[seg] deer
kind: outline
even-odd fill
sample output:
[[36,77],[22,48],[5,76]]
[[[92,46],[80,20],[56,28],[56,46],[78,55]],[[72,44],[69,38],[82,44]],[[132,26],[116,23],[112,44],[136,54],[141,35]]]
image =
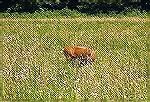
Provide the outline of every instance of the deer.
[[90,48],[78,46],[72,45],[70,46],[65,46],[63,50],[64,54],[67,59],[68,60],[72,60],[73,61],[77,60],[78,61],[78,65],[83,65],[81,66],[92,64],[92,62],[94,62],[96,58],[96,54],[94,50],[90,49]]

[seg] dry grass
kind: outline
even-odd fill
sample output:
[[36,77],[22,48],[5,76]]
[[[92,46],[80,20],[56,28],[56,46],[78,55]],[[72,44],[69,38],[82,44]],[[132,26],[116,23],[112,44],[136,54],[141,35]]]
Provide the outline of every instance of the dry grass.
[[142,23],[146,22],[150,22],[150,18],[146,18],[134,17],[129,17],[121,18],[107,17],[100,18],[98,17],[88,17],[84,18],[78,17],[80,18],[66,18],[52,19],[20,19],[22,18],[16,19],[18,18],[14,19],[8,18],[4,18],[0,19],[0,21],[4,22],[7,21],[40,21],[38,22],[42,21],[40,22],[54,21],[52,22],[57,21],[61,21],[66,22],[71,21],[75,21],[79,23],[80,21],[82,23],[84,21],[89,22],[93,21],[93,22],[97,21],[102,22],[141,22],[139,23],[144,22]]

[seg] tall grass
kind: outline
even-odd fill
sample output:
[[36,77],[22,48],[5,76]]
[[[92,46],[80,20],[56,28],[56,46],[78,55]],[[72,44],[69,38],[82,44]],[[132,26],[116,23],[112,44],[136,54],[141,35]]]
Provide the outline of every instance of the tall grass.
[[[77,101],[86,100],[93,101],[91,100],[104,101],[110,100],[119,101],[134,101],[143,100],[147,99],[148,93],[148,80],[148,66],[149,66],[147,53],[149,44],[148,41],[148,36],[150,33],[150,22],[126,22],[122,21],[118,22],[113,22],[105,21],[103,22],[95,20],[96,21],[80,20],[49,20],[45,21],[35,20],[20,20],[18,19],[14,21],[2,21],[3,33],[3,61],[2,59],[3,67],[3,81],[2,100],[52,100]],[[97,57],[95,62],[90,66],[78,67],[80,66],[74,66],[69,62],[67,62],[64,56],[62,51],[63,47],[69,45],[78,45],[93,48],[96,52]]]
[[76,10],[71,11],[70,9],[65,8],[62,10],[57,10],[53,11],[53,12],[49,10],[50,11],[46,10],[47,11],[42,10],[38,10],[32,13],[25,12],[23,13],[14,12],[14,13],[7,12],[3,13],[0,13],[0,18],[14,18],[12,19],[19,18],[25,19],[29,18],[33,19],[34,17],[34,19],[41,18],[43,19],[48,18],[72,18],[83,17],[81,18],[85,17],[89,17],[93,16],[95,17],[97,16],[102,18],[103,17],[112,17],[116,18],[131,17],[149,18],[150,16],[150,12],[148,11],[141,11],[137,9],[130,9],[127,11],[123,11],[119,13],[118,13],[114,11],[112,11],[108,13],[104,13],[100,11],[99,12],[94,14],[82,13]]

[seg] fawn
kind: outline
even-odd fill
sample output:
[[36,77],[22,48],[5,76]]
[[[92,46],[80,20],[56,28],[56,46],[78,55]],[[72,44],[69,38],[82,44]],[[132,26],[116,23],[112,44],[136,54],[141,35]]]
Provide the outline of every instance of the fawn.
[[94,50],[91,49],[86,47],[76,46],[68,46],[64,47],[64,51],[63,49],[64,54],[68,60],[73,60],[73,61],[77,60],[79,65],[85,65],[92,64],[92,63],[95,59],[96,58],[96,54]]

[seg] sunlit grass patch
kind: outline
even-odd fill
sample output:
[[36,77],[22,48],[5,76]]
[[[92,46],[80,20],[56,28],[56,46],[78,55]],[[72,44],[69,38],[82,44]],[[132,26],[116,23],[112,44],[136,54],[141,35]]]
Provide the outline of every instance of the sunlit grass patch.
[[[66,22],[60,20],[54,21],[49,20],[46,22],[37,21],[33,20],[19,20],[14,21],[6,21],[2,23],[3,29],[3,89],[2,93],[3,95],[3,100],[40,100],[44,99],[59,100],[95,100],[93,99],[102,100],[143,100],[147,98],[147,91],[148,89],[146,85],[148,84],[147,80],[148,62],[148,57],[147,53],[149,44],[148,39],[150,24],[146,22],[124,22],[92,21],[81,21],[79,22],[74,20],[64,21]],[[67,62],[64,55],[62,51],[64,46],[71,45],[75,45],[73,44],[93,48],[96,52],[97,56],[96,60],[93,65],[81,67],[77,66],[72,66],[71,62]]]

